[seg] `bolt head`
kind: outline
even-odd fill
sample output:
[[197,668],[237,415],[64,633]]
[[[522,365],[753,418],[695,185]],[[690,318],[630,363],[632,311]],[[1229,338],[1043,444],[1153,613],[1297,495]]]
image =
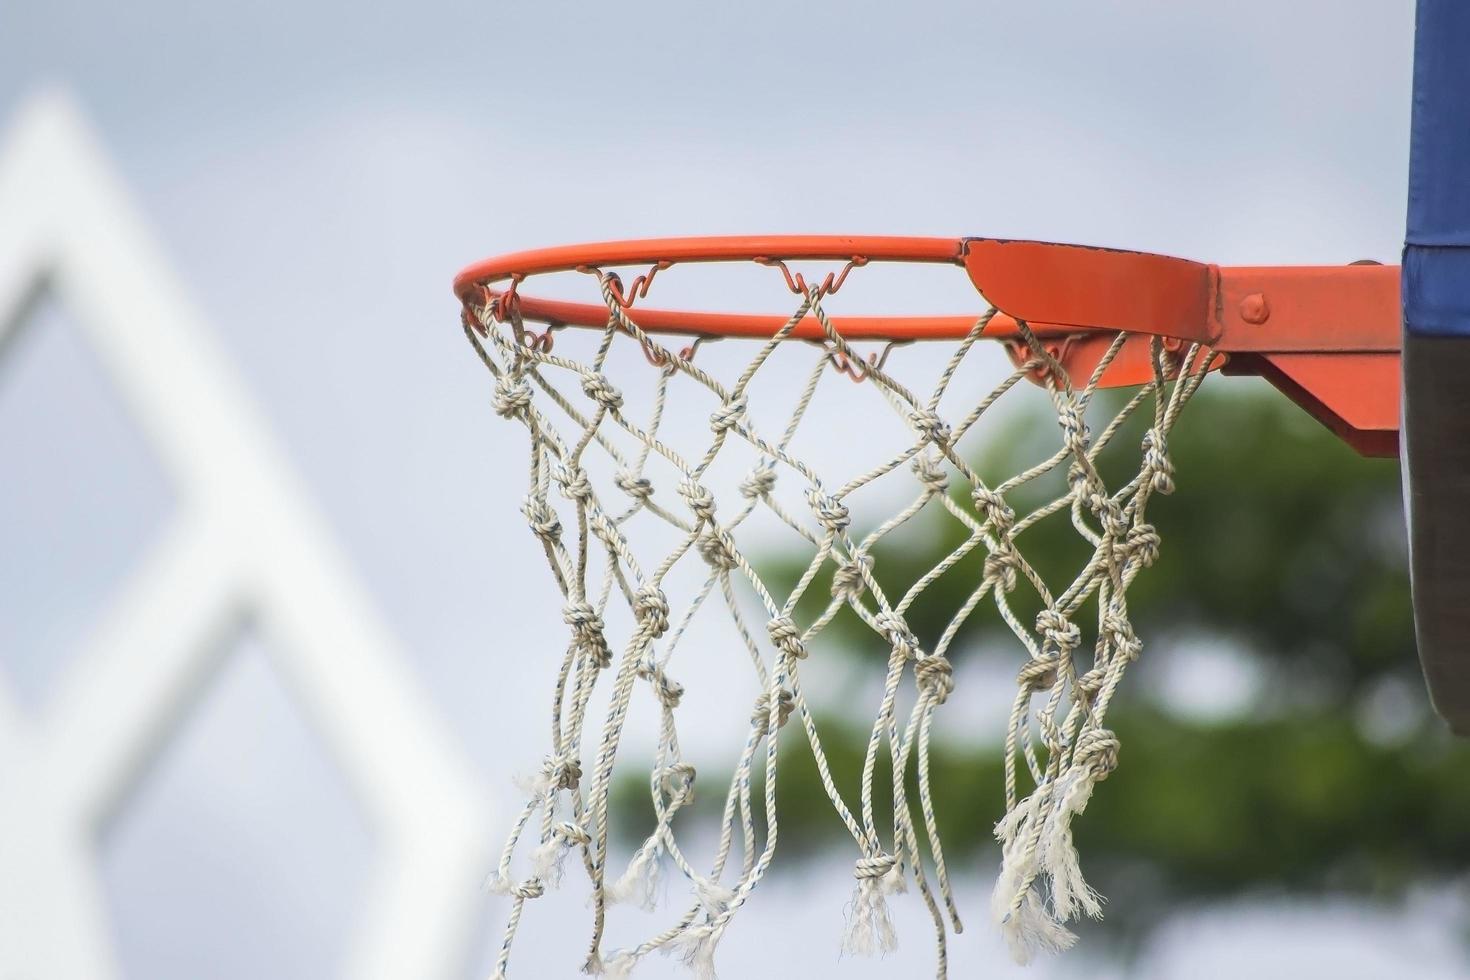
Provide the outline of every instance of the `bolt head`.
[[1240,306],[1240,315],[1242,319],[1251,324],[1262,324],[1269,318],[1270,310],[1264,295],[1260,293],[1252,293],[1242,300]]

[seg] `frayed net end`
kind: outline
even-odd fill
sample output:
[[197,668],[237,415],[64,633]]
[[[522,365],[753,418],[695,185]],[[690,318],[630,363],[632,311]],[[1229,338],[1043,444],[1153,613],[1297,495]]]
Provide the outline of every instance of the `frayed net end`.
[[905,884],[901,865],[893,855],[880,854],[875,857],[861,859],[855,864],[854,875],[859,880],[855,889],[843,947],[846,952],[865,956],[885,954],[897,948],[897,937],[885,896],[904,892]]
[[661,866],[660,861],[661,849],[654,841],[649,841],[638,851],[623,874],[605,890],[608,902],[635,905],[647,911],[653,911],[657,905]]
[[718,980],[714,963],[714,955],[721,933],[710,925],[687,930],[674,941],[673,946],[679,953],[684,964],[690,969],[695,980]]
[[1018,903],[1007,902],[1007,910],[998,922],[1012,957],[1017,964],[1024,965],[1029,963],[1039,954],[1053,954],[1063,952],[1075,944],[1077,936],[1049,913],[1034,889],[1029,887]]
[[631,975],[633,969],[637,962],[637,958],[631,951],[619,951],[603,961],[601,975],[606,980],[627,980]]
[[1002,865],[992,894],[991,905],[992,917],[1005,938],[1013,959],[1020,964],[1029,963],[1039,953],[1055,953],[1066,949],[1075,943],[1077,937],[1049,912],[1037,891],[1035,882],[1042,873],[1041,858],[1038,847],[1027,845],[1033,836],[1041,795],[1033,794],[1013,808],[997,825],[995,834],[1002,845]]
[[1042,869],[1050,881],[1054,915],[1061,921],[1067,921],[1082,913],[1098,919],[1102,914],[1102,898],[1083,878],[1078,852],[1073,841],[1071,826],[1073,817],[1083,812],[1089,802],[1096,781],[1088,771],[1071,773],[1065,781],[1056,806],[1049,819],[1040,844]]

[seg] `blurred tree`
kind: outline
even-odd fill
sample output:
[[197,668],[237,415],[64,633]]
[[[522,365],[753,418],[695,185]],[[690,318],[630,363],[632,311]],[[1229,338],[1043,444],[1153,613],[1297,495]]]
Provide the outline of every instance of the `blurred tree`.
[[[1256,892],[1344,892],[1389,899],[1413,882],[1462,876],[1470,862],[1470,745],[1452,740],[1429,711],[1414,648],[1398,466],[1391,460],[1363,460],[1279,395],[1238,380],[1213,379],[1186,411],[1170,442],[1178,491],[1152,501],[1149,514],[1164,540],[1161,557],[1135,581],[1128,603],[1145,652],[1126,677],[1107,720],[1122,742],[1120,767],[1099,790],[1076,829],[1088,879],[1112,900],[1105,923],[1131,938],[1181,904]],[[999,745],[956,742],[937,744],[933,764],[936,804],[947,856],[955,860],[993,845],[988,828],[1004,809]],[[1229,715],[1192,713],[1161,694],[1170,658],[1202,645],[1227,648],[1259,681],[1252,703]],[[822,792],[805,738],[789,727],[783,742],[781,833],[786,860],[847,839]],[[962,526],[930,507],[915,536],[875,553],[875,574],[897,591],[964,539]],[[982,555],[972,555],[934,585],[908,616],[920,638],[937,636],[978,577]],[[856,787],[869,718],[827,710],[819,721],[839,786]],[[1047,521],[1026,532],[1022,549],[1051,582],[1077,568],[1078,539],[1064,523]],[[839,619],[812,656],[852,658],[854,673],[880,672],[888,650],[854,618]],[[950,657],[957,663],[1002,652],[1020,662],[1016,644],[982,608],[967,624]],[[1017,421],[1012,439],[984,450],[981,474],[991,478],[1015,472],[1041,439],[1026,419]],[[623,805],[636,806],[645,784],[623,786]],[[827,591],[818,584],[804,612],[809,618]],[[794,579],[797,557],[773,575]],[[1137,446],[1138,428],[1119,437]]]

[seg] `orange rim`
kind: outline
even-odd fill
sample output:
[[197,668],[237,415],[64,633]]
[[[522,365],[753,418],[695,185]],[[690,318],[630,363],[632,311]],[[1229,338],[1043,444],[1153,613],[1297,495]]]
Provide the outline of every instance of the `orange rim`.
[[455,293],[467,300],[473,287],[534,275],[604,266],[651,265],[698,262],[778,260],[815,260],[846,261],[860,256],[869,261],[887,261],[961,264],[965,245],[964,238],[869,236],[785,236],[719,236],[631,240],[559,246],[507,254],[482,261],[463,269],[454,280]]
[[[624,293],[620,280],[614,280],[618,299],[628,311],[645,295],[658,272],[675,264],[748,261],[779,267],[792,291],[803,293],[808,285],[803,275],[784,266],[787,261],[844,261],[842,271],[827,275],[817,286],[825,296],[837,292],[850,269],[878,261],[963,265],[965,239],[950,238],[870,236],[723,236],[618,241],[553,247],[498,256],[467,267],[454,280],[454,292],[467,306],[484,306],[511,295],[524,319],[557,325],[603,328],[609,321],[606,305],[546,299],[529,295],[518,287],[528,277],[559,272],[600,270],[606,267],[649,266]],[[790,314],[750,314],[637,308],[636,323],[649,333],[677,333],[716,337],[768,337],[783,328]],[[833,317],[835,327],[851,339],[939,339],[965,336],[974,325],[977,315]],[[792,333],[793,339],[821,339],[820,325],[803,323]],[[1012,322],[991,331],[997,336],[1016,331]]]

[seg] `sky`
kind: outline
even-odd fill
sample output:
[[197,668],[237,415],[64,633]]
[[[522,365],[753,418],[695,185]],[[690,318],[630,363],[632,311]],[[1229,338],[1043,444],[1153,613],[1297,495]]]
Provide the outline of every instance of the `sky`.
[[[63,87],[86,112],[182,277],[457,739],[496,791],[537,758],[522,704],[545,680],[526,656],[557,607],[548,590],[527,590],[524,568],[540,560],[513,509],[521,490],[504,463],[518,436],[489,411],[487,382],[460,335],[449,280],[458,267],[492,253],[564,242],[671,234],[823,232],[1028,237],[1146,249],[1222,263],[1394,261],[1402,239],[1412,15],[1411,3],[929,2],[539,3],[226,4],[11,1],[0,7],[0,125],[35,91]],[[292,774],[279,794],[245,793],[232,826],[274,827],[307,843],[334,836],[320,867],[267,880],[238,869],[197,881],[199,861],[180,860],[167,888],[158,868],[178,830],[236,784],[212,774],[211,753],[239,752],[255,720],[291,709],[250,638],[117,829],[103,866],[115,904],[135,909],[117,922],[119,954],[130,977],[190,976],[201,961],[171,956],[165,921],[204,889],[230,914],[276,922],[284,959],[243,960],[242,974],[317,975],[329,964],[371,831],[332,832],[355,820],[348,791],[315,776],[311,731],[283,721],[260,751]],[[75,638],[48,632],[57,604],[94,602],[169,505],[166,491],[134,450],[64,326],[27,337],[0,371],[0,452],[41,476],[24,491],[0,489],[0,540],[57,578],[18,573],[0,635],[29,651],[64,650]],[[964,290],[904,271],[867,295],[876,311],[965,302]],[[1325,944],[1349,935],[1377,951],[1399,921],[1325,909],[1302,930]],[[75,472],[107,473],[115,492],[70,503],[103,510],[84,542],[67,539],[59,499],[77,497]],[[328,908],[303,932],[259,893],[284,879],[302,885],[304,908]],[[105,424],[107,451],[67,467],[53,465],[66,432]],[[12,654],[6,666],[43,698],[47,658]],[[1280,935],[1264,913],[1251,920],[1267,950],[1315,940]],[[200,957],[230,940],[214,918],[200,917]],[[1376,975],[1367,955],[1345,959],[1341,975]],[[998,952],[978,939],[973,962],[991,964]],[[774,910],[804,906],[787,885]],[[700,302],[741,303],[712,286]],[[1166,936],[1159,963],[1180,963]]]

